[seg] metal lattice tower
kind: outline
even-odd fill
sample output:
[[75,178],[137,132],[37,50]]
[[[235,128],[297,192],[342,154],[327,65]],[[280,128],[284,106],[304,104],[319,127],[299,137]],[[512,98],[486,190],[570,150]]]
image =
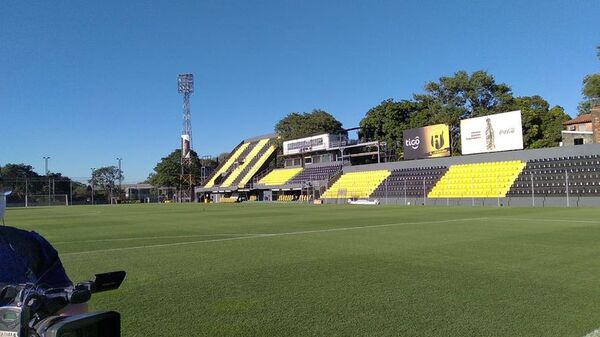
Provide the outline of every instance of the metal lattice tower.
[[192,135],[190,103],[190,97],[193,92],[194,86],[193,74],[179,74],[177,78],[178,88],[178,93],[183,94],[183,123],[181,137],[181,170],[179,192],[180,190],[180,202],[190,202],[194,200],[191,153]]

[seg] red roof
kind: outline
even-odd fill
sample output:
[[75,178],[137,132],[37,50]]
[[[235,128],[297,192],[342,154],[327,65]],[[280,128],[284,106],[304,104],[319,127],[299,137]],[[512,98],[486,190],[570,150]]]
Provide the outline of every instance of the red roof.
[[592,115],[590,114],[582,114],[571,120],[564,122],[563,121],[563,125],[581,124],[584,123],[591,123],[592,121]]

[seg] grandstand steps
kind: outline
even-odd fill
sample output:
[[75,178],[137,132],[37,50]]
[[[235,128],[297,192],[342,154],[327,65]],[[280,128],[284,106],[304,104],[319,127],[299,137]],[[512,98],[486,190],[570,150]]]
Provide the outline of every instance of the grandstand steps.
[[518,161],[504,161],[502,162],[489,162],[457,165],[453,165],[449,167],[447,172],[443,175],[427,195],[428,198],[484,198],[505,197],[508,191],[525,166],[525,163]]
[[237,178],[239,174],[248,164],[252,159],[257,152],[264,146],[264,140],[258,140],[260,141],[253,142],[247,147],[239,158],[241,158],[237,161],[237,165],[231,167],[231,169],[225,178],[220,185],[220,187],[231,187],[233,182]]
[[400,198],[409,197],[418,197],[422,198],[428,194],[443,175],[447,172],[448,168],[444,166],[434,166],[430,167],[408,168],[393,170],[391,174],[377,187],[372,196],[376,198],[383,198],[396,197]]
[[218,178],[221,179],[223,178],[223,174],[230,170],[235,161],[239,160],[239,158],[243,158],[242,156],[245,151],[249,147],[250,143],[242,142],[232,153],[219,169],[215,170],[215,173],[208,180],[203,187],[208,188],[215,186],[215,182]]
[[302,167],[297,167],[295,168],[288,168],[276,169],[271,171],[266,175],[261,178],[256,184],[260,186],[280,186],[286,183],[296,175],[302,171]]
[[264,145],[257,153],[240,173],[238,177],[232,184],[233,186],[237,186],[241,188],[245,187],[252,177],[263,167],[269,157],[274,153],[276,148],[274,144],[276,140],[272,139],[267,139]]
[[376,171],[359,171],[344,173],[340,176],[336,182],[331,185],[320,198],[326,199],[346,199],[350,198],[363,199],[369,198],[373,191],[392,173],[388,170],[378,170]]

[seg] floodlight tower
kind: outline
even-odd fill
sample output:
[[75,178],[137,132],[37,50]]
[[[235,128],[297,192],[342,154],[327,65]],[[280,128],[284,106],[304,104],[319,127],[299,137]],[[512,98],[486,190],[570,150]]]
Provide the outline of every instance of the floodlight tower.
[[181,137],[181,157],[180,192],[180,202],[190,202],[194,200],[192,172],[191,150],[192,138],[191,116],[189,99],[193,91],[194,83],[193,78],[193,74],[179,74],[177,78],[178,88],[178,93],[183,94],[183,123]]

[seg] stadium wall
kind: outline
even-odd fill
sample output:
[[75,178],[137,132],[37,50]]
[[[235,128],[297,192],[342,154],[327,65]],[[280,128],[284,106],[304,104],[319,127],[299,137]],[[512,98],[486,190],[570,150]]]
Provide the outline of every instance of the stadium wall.
[[425,159],[393,162],[355,166],[346,166],[343,168],[344,172],[367,171],[383,169],[393,170],[397,169],[426,167],[437,166],[447,166],[460,164],[464,164],[514,160],[529,161],[535,159],[562,157],[584,155],[600,155],[600,144],[588,144],[584,145],[524,150],[511,151],[481,154],[466,155],[450,157]]
[[[462,164],[516,160],[527,161],[539,159],[574,156],[595,155],[600,155],[600,144],[587,144],[576,146],[547,148],[467,155],[451,157],[414,160],[355,166],[347,166],[343,168],[344,173],[350,172],[379,170],[384,169],[391,170],[440,166],[446,166]],[[527,197],[481,198],[425,198],[421,197],[395,198],[378,198],[380,204],[401,205],[419,205],[450,206],[485,206],[546,207],[596,207],[600,206],[600,197],[586,197],[572,196],[568,199],[564,197],[547,197],[534,194],[533,198]],[[327,203],[346,203],[346,200],[323,200]]]

